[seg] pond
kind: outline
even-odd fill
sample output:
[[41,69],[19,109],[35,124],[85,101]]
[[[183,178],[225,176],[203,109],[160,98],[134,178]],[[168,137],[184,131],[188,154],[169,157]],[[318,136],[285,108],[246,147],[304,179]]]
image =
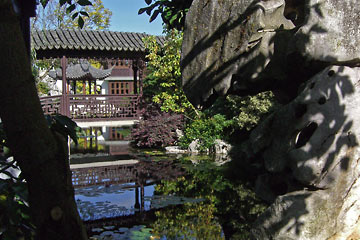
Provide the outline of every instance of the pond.
[[[73,173],[73,181],[79,213],[85,222],[89,236],[93,239],[237,239],[249,239],[249,230],[253,221],[265,208],[264,204],[256,198],[252,190],[252,185],[244,180],[240,164],[236,161],[224,161],[223,157],[204,155],[176,155],[150,151],[137,151],[131,148],[127,141],[117,139],[111,140],[100,137],[104,130],[92,129],[83,137],[78,147],[72,147],[71,166]],[[121,149],[121,154],[111,150],[110,146]],[[96,144],[94,131],[98,131],[96,135]],[[88,149],[90,141],[92,150]]]

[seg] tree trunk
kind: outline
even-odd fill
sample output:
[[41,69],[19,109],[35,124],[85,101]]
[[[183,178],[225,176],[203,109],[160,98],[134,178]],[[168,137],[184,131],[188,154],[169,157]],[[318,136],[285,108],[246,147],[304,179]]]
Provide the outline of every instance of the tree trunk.
[[74,197],[74,192],[71,181],[71,173],[68,162],[68,152],[65,140],[49,129],[43,114],[32,74],[29,60],[20,28],[19,22],[12,8],[10,0],[0,1],[0,111],[0,115],[10,148],[22,171],[28,184],[29,194],[29,200],[33,221],[36,227],[37,239],[44,239],[48,240],[57,239],[72,240],[87,239],[86,233],[78,213]]

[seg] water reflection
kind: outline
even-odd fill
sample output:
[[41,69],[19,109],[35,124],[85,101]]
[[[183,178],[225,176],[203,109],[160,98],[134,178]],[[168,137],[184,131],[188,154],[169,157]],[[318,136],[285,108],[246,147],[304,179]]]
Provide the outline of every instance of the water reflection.
[[110,155],[123,155],[129,153],[129,144],[131,128],[128,125],[123,127],[97,127],[83,128],[79,135],[79,145],[71,144],[70,151],[72,155],[77,154],[86,154],[88,153],[93,154],[97,154],[102,153]]
[[[95,186],[84,188],[80,188],[75,191],[77,203],[80,215],[83,220],[95,220],[107,218],[112,218],[122,216],[127,216],[135,214],[136,211],[147,211],[151,209],[151,200],[145,197],[152,197],[154,193],[154,185],[138,187],[133,183],[129,184],[120,184],[108,186]],[[139,188],[142,193],[141,199],[140,200]]]
[[[160,153],[153,155],[148,152],[134,152],[127,146],[127,155],[109,154],[104,156],[83,154],[82,158],[72,158],[73,183],[76,189],[76,198],[81,216],[86,222],[89,235],[101,239],[165,239],[249,239],[249,230],[252,223],[266,207],[255,195],[252,190],[253,186],[242,178],[241,166],[237,166],[237,162],[228,162],[220,165],[214,156],[204,156],[168,155]],[[91,142],[95,146],[99,146],[105,142],[104,147],[121,143],[117,140],[103,140],[98,133],[97,137],[98,143]],[[94,131],[88,135],[96,136]],[[94,164],[98,164],[95,168]]]

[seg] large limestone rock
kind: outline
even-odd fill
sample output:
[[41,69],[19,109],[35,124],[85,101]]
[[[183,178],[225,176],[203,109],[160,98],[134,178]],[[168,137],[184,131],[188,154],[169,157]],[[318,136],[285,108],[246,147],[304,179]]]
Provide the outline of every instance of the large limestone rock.
[[265,200],[273,204],[255,223],[253,233],[254,239],[329,239],[360,239],[360,206],[358,202],[360,195],[359,180],[360,170],[359,161],[360,157],[358,136],[360,136],[360,98],[359,94],[360,64],[360,4],[355,0],[200,0],[194,0],[186,19],[182,56],[182,69],[184,90],[190,101],[197,106],[206,106],[218,95],[233,93],[244,95],[270,90],[286,105],[267,119],[251,133],[250,139],[244,146],[244,155],[248,154],[249,158],[259,160],[248,165],[262,165],[267,172],[262,172],[257,181],[255,188]]
[[194,0],[187,16],[182,51],[182,69],[184,90],[190,101],[196,106],[208,105],[216,96],[228,93],[236,93],[242,95],[252,94],[266,90],[273,90],[281,101],[288,102],[296,96],[299,85],[327,66],[335,64],[353,65],[359,65],[360,43],[360,17],[360,6],[356,0],[339,1],[335,0],[265,0],[260,1],[250,0],[236,0],[210,1]]
[[349,157],[359,158],[357,149],[358,143],[357,136],[360,136],[360,123],[358,119],[360,115],[360,91],[357,86],[360,78],[360,68],[355,68],[334,66],[327,68],[309,80],[303,90],[298,97],[267,119],[251,133],[250,138],[253,153],[263,152],[264,164],[267,170],[274,173],[283,171],[290,168],[298,181],[308,186],[319,188],[328,188],[338,179],[338,175],[344,170],[348,168]]
[[306,59],[327,62],[350,62],[359,63],[360,47],[359,49],[360,37],[360,27],[359,29],[360,20],[358,16],[360,15],[360,8],[359,1],[355,0],[345,0],[341,1],[335,0],[309,0],[297,2],[303,2],[304,7],[304,20],[303,24],[296,33],[293,42],[296,47],[291,46],[289,51],[296,51],[302,54]]
[[287,20],[283,15],[284,7],[284,0],[274,0],[262,1],[244,0],[240,1],[236,0],[210,1],[195,0],[194,1],[186,17],[186,22],[182,52],[182,59],[181,63],[182,69],[184,90],[190,101],[197,106],[203,105],[213,95],[222,95],[228,92],[233,81],[233,75],[240,74],[237,78],[245,80],[238,85],[238,88],[247,88],[246,84],[253,85],[259,74],[267,67],[274,52],[274,46],[273,39],[278,29],[290,29],[294,27],[291,21]]
[[[297,184],[298,191],[294,191],[279,197],[267,211],[255,224],[254,235],[256,239],[346,239],[354,233],[359,225],[360,213],[360,185],[359,181],[360,171],[360,148],[358,138],[360,134],[360,88],[359,84],[360,74],[360,68],[354,68],[338,66],[333,66],[325,69],[307,82],[303,90],[296,99],[271,116],[253,131],[250,138],[249,151],[250,155],[261,154],[266,170],[271,173],[285,176],[290,171]],[[289,186],[285,191],[290,192],[293,186]],[[284,177],[284,182],[288,183]]]

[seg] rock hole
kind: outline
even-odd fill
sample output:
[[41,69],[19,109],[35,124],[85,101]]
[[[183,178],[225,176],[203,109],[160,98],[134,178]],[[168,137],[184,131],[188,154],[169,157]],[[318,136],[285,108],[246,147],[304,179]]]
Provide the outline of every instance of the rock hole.
[[296,104],[295,111],[295,116],[296,118],[300,118],[305,114],[307,110],[307,106],[304,104],[298,104],[297,106]]
[[295,139],[295,148],[300,148],[306,144],[310,139],[313,134],[317,128],[318,127],[317,123],[312,122],[308,125],[298,133]]
[[323,95],[318,101],[318,104],[322,105],[326,103],[326,99]]
[[288,12],[285,16],[285,18],[292,21],[293,23],[296,22],[297,18],[298,20],[298,13],[295,11],[291,11],[293,12]]
[[270,189],[274,192],[275,196],[276,194],[277,196],[286,194],[288,191],[288,187],[286,183],[285,182],[281,182],[277,184],[272,184],[270,188],[272,188]]
[[311,89],[313,89],[315,85],[315,82],[312,82],[309,87]]
[[335,71],[334,70],[330,70],[328,73],[328,76],[331,77],[335,74]]
[[306,1],[304,0],[285,0],[284,17],[292,21],[295,26],[298,26],[304,23],[305,17],[305,6]]

